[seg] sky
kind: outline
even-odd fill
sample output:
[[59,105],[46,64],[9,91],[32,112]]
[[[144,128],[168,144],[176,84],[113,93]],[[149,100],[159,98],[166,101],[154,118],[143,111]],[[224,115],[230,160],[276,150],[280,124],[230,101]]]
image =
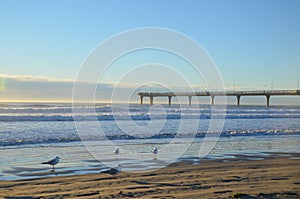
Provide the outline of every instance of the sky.
[[[131,29],[150,27],[166,28],[177,31],[191,38],[203,47],[216,65],[224,82],[225,89],[230,90],[234,87],[241,90],[278,89],[297,89],[297,83],[300,79],[300,1],[296,0],[225,0],[209,0],[205,1],[197,0],[178,1],[170,0],[154,0],[150,1],[142,0],[106,1],[102,0],[65,0],[61,1],[51,0],[40,1],[28,0],[0,0],[0,101],[66,101],[71,100],[73,83],[79,71],[80,67],[90,54],[99,44],[112,36]],[[115,63],[112,70],[102,80],[108,89],[134,64],[157,62],[164,64],[170,64],[180,71],[186,71],[187,75],[192,81],[193,85],[203,85],[204,81],[193,76],[193,71],[181,60],[169,54],[148,51],[143,53],[137,52],[134,56],[120,59],[124,62]],[[124,83],[123,88],[126,83],[140,83],[133,78]],[[172,86],[180,87],[180,83],[173,79]],[[299,98],[292,98],[291,103],[299,103]]]

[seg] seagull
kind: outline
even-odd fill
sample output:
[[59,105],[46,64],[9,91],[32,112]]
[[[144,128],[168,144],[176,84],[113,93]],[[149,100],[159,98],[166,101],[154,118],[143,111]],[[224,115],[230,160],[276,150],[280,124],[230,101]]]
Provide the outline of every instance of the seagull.
[[119,148],[116,148],[114,152],[116,154],[114,155],[118,155],[120,151]]
[[103,171],[100,173],[107,173],[105,174],[115,175],[121,172],[121,167],[119,163],[117,166],[118,167],[112,168],[108,169],[110,170]]
[[152,153],[156,155],[157,153],[158,155],[158,150],[156,146],[152,152]]
[[52,165],[53,169],[54,172],[54,165],[58,164],[60,159],[57,155],[54,159],[40,163],[43,164],[47,164]]

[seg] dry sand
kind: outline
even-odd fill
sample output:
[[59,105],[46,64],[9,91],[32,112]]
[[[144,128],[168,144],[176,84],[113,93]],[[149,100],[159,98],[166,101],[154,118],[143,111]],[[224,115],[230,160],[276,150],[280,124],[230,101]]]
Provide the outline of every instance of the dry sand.
[[233,159],[229,159],[229,163],[216,160],[209,160],[201,161],[201,164],[195,165],[187,162],[175,163],[166,168],[148,173],[130,173],[122,172],[116,176],[112,176],[108,174],[93,174],[51,177],[40,179],[23,180],[13,181],[0,181],[0,197],[7,198],[73,198],[77,197],[84,198],[190,198],[230,198],[238,192],[248,194],[248,196],[241,198],[300,198],[300,163],[299,154],[292,154],[295,159],[285,156],[275,154],[262,160],[248,160],[242,156]]

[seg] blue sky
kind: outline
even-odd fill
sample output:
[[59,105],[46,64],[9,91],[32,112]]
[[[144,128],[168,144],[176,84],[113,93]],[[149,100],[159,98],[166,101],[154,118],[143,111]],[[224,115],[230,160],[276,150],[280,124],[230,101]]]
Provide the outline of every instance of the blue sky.
[[[64,82],[75,78],[81,64],[91,51],[101,42],[111,36],[132,28],[153,27],[169,28],[183,33],[192,38],[205,48],[218,67],[223,79],[226,88],[231,88],[235,83],[237,88],[246,89],[259,89],[268,88],[272,82],[274,89],[295,89],[300,78],[300,1],[296,0],[250,0],[241,1],[237,0],[228,0],[224,1],[216,0],[203,1],[199,0],[190,1],[160,0],[145,1],[141,0],[107,1],[94,0],[82,1],[78,0],[74,1],[29,1],[0,0],[0,74],[5,78],[17,81],[25,76],[29,79],[43,77],[46,82],[52,81]],[[8,79],[5,90],[1,85],[2,92],[9,90]],[[16,98],[28,98],[28,96],[20,96]]]

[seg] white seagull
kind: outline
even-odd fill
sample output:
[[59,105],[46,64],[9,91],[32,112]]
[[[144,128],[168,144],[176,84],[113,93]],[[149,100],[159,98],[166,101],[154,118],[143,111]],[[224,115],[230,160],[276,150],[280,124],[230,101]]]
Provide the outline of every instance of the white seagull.
[[156,146],[152,152],[152,153],[156,155],[157,153],[158,155],[158,150]]
[[100,173],[107,173],[105,174],[115,175],[121,172],[121,167],[119,163],[117,166],[118,167],[112,168],[108,169],[110,170],[103,171]]
[[114,155],[118,155],[120,151],[119,148],[116,148],[114,152],[116,154]]
[[57,155],[54,159],[40,163],[43,164],[47,164],[52,165],[53,169],[54,172],[54,165],[58,164],[60,159]]

